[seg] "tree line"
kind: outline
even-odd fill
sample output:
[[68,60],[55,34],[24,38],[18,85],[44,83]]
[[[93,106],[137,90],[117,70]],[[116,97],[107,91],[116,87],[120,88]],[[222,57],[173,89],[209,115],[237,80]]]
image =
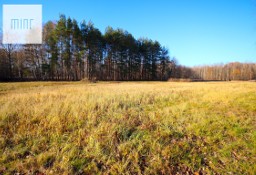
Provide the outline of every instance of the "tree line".
[[231,62],[233,63],[215,65],[211,66],[205,66],[193,67],[192,69],[193,73],[191,77],[195,79],[210,80],[228,81],[233,80],[256,80],[256,64],[254,63],[247,63]]
[[104,34],[91,23],[83,21],[79,23],[74,19],[68,18],[64,15],[60,15],[60,18],[56,21],[49,21],[43,27],[43,43],[39,45],[33,44],[21,45],[5,44],[1,44],[0,49],[0,80],[11,81],[34,80],[44,80],[63,81],[80,80],[84,79],[88,80],[125,81],[134,81],[141,80],[146,81],[155,80],[159,80],[163,81],[172,78],[181,78],[201,80],[249,80],[256,79],[256,63],[232,63],[209,66],[189,67],[179,65],[175,58],[170,58],[168,50],[157,41],[145,38],[135,39],[133,35],[122,29],[114,29],[111,27],[107,27]]
[[170,59],[168,50],[157,41],[145,38],[135,39],[133,35],[122,29],[114,29],[111,27],[107,27],[103,35],[91,22],[87,23],[83,20],[80,24],[74,19],[68,18],[64,15],[60,15],[59,20],[55,22],[51,21],[47,22],[43,27],[43,43],[39,45],[31,44],[24,45],[2,44],[0,50],[0,79],[5,80],[22,80],[26,79],[35,80],[81,80],[81,79],[96,80],[167,80],[170,76],[174,62]]
[[[245,81],[252,80],[256,80],[256,63],[250,63],[230,62],[232,63],[223,64],[209,65],[190,67],[179,65],[177,63],[172,66],[172,72],[170,76],[170,78],[183,79],[189,79],[192,81],[223,81],[240,80]],[[176,62],[176,59],[173,59],[174,62]]]

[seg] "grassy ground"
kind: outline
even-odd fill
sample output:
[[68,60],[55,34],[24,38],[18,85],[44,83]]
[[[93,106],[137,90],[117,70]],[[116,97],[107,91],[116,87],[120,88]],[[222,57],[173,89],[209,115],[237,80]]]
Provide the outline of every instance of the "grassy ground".
[[193,83],[155,82],[97,83],[92,84],[80,83],[71,83],[38,82],[34,83],[0,83],[0,174],[28,173],[35,174],[138,174],[256,174],[256,82],[225,82]]

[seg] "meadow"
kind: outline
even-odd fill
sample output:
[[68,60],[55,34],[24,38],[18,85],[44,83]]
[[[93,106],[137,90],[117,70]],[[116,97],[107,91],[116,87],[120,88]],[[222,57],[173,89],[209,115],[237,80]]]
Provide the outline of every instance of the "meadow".
[[100,82],[96,83],[74,82],[37,82],[15,83],[0,83],[0,174],[113,174],[248,174],[256,175],[256,82],[234,82],[229,82]]

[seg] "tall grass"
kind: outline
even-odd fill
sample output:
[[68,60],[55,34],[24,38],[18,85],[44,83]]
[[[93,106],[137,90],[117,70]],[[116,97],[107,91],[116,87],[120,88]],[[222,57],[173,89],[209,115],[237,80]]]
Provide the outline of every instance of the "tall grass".
[[96,83],[92,84],[78,83],[64,83],[39,82],[35,83],[0,83],[0,174],[28,173],[62,174],[187,174],[256,174],[256,84],[252,82],[184,83],[165,82],[111,83]]

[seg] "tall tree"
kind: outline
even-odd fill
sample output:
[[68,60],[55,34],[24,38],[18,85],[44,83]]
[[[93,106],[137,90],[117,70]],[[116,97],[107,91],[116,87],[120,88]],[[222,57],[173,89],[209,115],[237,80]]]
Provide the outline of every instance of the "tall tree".
[[[56,26],[53,22],[49,21],[44,27],[44,33],[45,42],[46,56],[49,61],[49,70],[50,78],[53,80],[55,80],[55,77],[58,73],[58,65],[59,67],[58,60],[59,53],[58,44],[58,39],[55,28]],[[45,65],[44,67],[46,67]]]

